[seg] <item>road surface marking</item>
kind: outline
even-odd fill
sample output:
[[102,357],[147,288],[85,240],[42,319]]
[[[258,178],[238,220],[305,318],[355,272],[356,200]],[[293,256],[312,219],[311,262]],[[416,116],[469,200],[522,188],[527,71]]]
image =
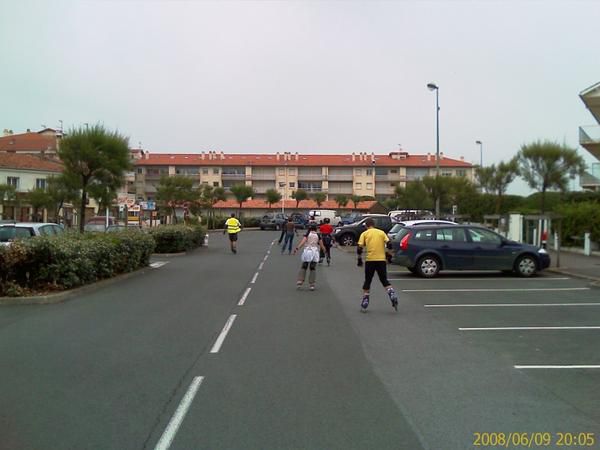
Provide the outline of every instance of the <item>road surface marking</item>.
[[253,277],[250,283],[253,284],[255,283],[258,276],[259,275],[258,272],[256,272]]
[[150,266],[151,267],[155,269],[159,268],[167,264],[168,264],[169,261],[156,261],[158,262],[151,263]]
[[600,365],[515,365],[514,368],[517,369],[600,369]]
[[204,378],[205,377],[199,376],[194,378],[182,400],[178,406],[175,412],[166,428],[156,446],[154,450],[168,450],[181,424],[184,419],[191,404]]
[[484,288],[462,289],[403,289],[402,292],[520,292],[543,291],[575,291],[590,290],[590,287],[576,287],[574,288],[498,288],[500,289],[492,288]]
[[248,287],[241,298],[238,303],[238,306],[243,306],[252,288]]
[[423,281],[427,282],[436,281],[508,281],[506,280],[515,281],[548,281],[567,280],[571,279],[568,277],[559,277],[537,278],[510,278],[506,277],[502,278],[497,277],[491,278],[481,277],[483,278],[434,278],[430,279],[416,278],[412,276],[408,277],[404,278],[388,278],[388,280],[393,281]]
[[539,327],[533,326],[529,327],[492,327],[470,328],[462,327],[458,329],[461,331],[509,331],[514,330],[518,331],[537,330],[591,330],[600,329],[600,326],[537,326]]
[[236,314],[232,314],[228,319],[223,329],[217,339],[215,343],[209,353],[218,353],[232,325],[236,318]]
[[442,308],[465,307],[553,307],[576,306],[600,306],[600,303],[587,302],[589,303],[511,303],[478,304],[428,304],[423,307],[430,308]]

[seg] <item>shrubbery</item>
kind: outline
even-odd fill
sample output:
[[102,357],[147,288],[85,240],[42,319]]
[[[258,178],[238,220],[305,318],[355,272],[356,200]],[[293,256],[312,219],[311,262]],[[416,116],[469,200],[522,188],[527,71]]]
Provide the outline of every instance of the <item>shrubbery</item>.
[[587,202],[563,204],[556,208],[556,212],[562,217],[562,232],[563,240],[568,243],[572,241],[572,237],[578,237],[582,238],[585,232],[591,232],[591,241],[600,242],[600,205],[592,200]]
[[86,234],[68,233],[58,236],[38,237],[13,243],[9,246],[0,248],[0,295],[21,295],[31,290],[59,290],[72,288],[131,271],[148,265],[155,246],[154,240],[149,234],[133,231],[120,233],[100,234]]
[[154,239],[156,244],[155,253],[175,253],[182,252],[196,248],[202,245],[206,231],[203,226],[177,225],[163,226],[150,229],[149,233]]

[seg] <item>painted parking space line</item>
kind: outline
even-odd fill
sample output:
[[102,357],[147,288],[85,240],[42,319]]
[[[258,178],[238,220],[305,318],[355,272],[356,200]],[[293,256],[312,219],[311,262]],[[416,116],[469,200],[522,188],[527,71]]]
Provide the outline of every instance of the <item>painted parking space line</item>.
[[264,265],[264,261],[260,263],[258,267],[258,269],[259,271],[263,269]]
[[167,450],[169,449],[178,430],[186,415],[193,400],[196,395],[199,388],[204,379],[202,375],[194,378],[166,428],[156,446],[154,450]]
[[480,288],[458,289],[403,289],[402,292],[524,292],[547,291],[579,291],[590,290],[590,287],[575,287],[571,288]]
[[459,331],[535,331],[542,330],[540,331],[549,330],[600,330],[600,326],[528,326],[530,327],[525,326],[521,327],[458,327]]
[[600,365],[514,365],[514,369],[600,369]]
[[594,302],[585,302],[583,303],[506,303],[472,304],[427,304],[423,306],[426,308],[458,308],[481,307],[555,307],[596,306],[600,306],[600,303]]
[[406,278],[388,278],[388,280],[393,281],[415,281],[426,282],[459,281],[480,281],[484,282],[491,281],[527,281],[531,282],[536,281],[550,281],[569,280],[572,278],[566,277],[559,277],[537,278],[532,279],[530,278],[502,278],[498,277],[490,278],[430,278],[432,279],[416,278],[407,276]]
[[251,287],[248,287],[240,299],[238,303],[238,306],[243,306],[251,290]]
[[260,273],[256,272],[253,277],[250,283],[253,284],[255,283],[259,274]]
[[150,267],[156,269],[161,267],[169,263],[169,261],[157,261],[150,264]]
[[238,315],[232,314],[228,319],[225,325],[214,344],[209,353],[218,353],[221,347],[237,316]]

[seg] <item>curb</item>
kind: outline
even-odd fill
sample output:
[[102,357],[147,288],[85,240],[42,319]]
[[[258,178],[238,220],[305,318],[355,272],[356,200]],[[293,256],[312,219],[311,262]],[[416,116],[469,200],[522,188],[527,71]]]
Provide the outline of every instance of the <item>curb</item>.
[[65,291],[45,295],[24,297],[0,297],[0,306],[39,305],[44,305],[62,303],[78,295],[91,292],[102,289],[107,286],[143,273],[151,267],[145,267],[134,271],[118,275],[114,277]]
[[600,278],[581,274],[560,269],[561,268],[547,268],[546,271],[550,271],[551,272],[565,275],[576,278],[588,280],[596,283],[600,284]]

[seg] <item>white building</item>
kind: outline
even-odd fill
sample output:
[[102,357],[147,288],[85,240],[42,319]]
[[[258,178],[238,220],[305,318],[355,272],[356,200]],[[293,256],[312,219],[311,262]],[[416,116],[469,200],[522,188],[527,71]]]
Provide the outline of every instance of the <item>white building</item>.
[[[580,145],[583,147],[598,160],[600,161],[600,82],[579,93],[580,97],[596,121],[596,125],[582,126],[579,129],[579,137]],[[591,170],[585,173],[580,180],[581,188],[600,191],[600,162],[596,162],[591,165]]]

